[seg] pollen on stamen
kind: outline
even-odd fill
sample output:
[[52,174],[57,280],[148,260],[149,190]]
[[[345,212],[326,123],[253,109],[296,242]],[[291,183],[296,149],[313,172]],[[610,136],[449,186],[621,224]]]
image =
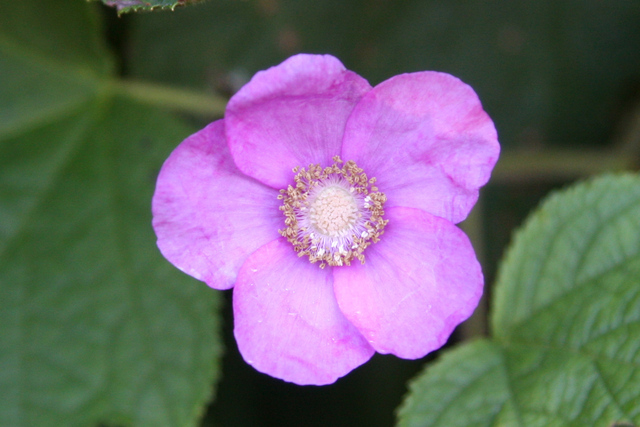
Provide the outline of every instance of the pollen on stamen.
[[386,196],[373,185],[377,179],[368,177],[352,160],[345,163],[336,155],[331,166],[323,168],[319,165],[311,165],[307,168],[301,167],[294,168],[294,184],[280,191],[279,199],[283,200],[283,205],[279,208],[284,212],[286,228],[278,231],[291,243],[299,256],[307,255],[312,263],[320,262],[320,267],[348,265],[355,258],[364,263],[364,250],[372,243],[378,242],[388,221],[383,219]]

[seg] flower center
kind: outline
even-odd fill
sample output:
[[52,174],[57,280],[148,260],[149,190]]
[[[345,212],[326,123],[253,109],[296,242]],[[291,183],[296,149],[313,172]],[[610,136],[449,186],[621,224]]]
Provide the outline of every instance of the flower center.
[[279,208],[284,212],[286,228],[279,231],[293,246],[300,256],[307,255],[312,263],[320,261],[320,267],[348,265],[355,257],[364,263],[364,251],[370,244],[378,241],[388,220],[383,219],[383,206],[386,201],[386,196],[378,191],[375,178],[368,179],[364,171],[352,161],[344,162],[336,155],[333,165],[323,168],[319,165],[311,165],[307,168],[293,168],[295,186],[290,185],[287,189],[280,190],[279,199],[283,199],[283,205]]
[[315,230],[326,235],[334,238],[348,233],[356,222],[359,216],[358,206],[354,197],[340,185],[332,185],[322,189],[310,203],[309,218],[311,224]]

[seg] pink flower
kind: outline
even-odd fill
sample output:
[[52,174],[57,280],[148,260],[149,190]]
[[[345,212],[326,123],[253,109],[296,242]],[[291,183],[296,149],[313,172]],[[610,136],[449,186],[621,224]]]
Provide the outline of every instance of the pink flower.
[[260,371],[297,384],[329,384],[368,360],[376,351],[409,359],[420,358],[443,345],[455,327],[471,315],[482,293],[483,277],[470,241],[454,224],[464,220],[478,198],[478,189],[487,182],[500,150],[495,129],[473,90],[455,77],[435,71],[398,75],[372,88],[363,78],[348,70],[333,56],[295,55],[279,65],[259,73],[230,100],[224,117],[184,140],[165,163],[159,175],[153,202],[154,226],[162,254],[179,269],[217,289],[233,288],[234,332],[243,359]]

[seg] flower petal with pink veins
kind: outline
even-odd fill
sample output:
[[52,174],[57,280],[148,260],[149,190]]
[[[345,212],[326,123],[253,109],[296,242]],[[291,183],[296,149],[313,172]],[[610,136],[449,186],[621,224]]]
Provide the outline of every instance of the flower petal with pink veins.
[[381,240],[367,249],[365,264],[354,262],[350,267],[334,267],[334,287],[339,306],[345,315],[380,353],[391,353],[403,358],[414,359],[421,357],[445,344],[453,329],[472,314],[482,294],[483,280],[481,269],[469,240],[463,232],[447,220],[416,209],[396,207],[386,210],[386,217],[389,221]]
[[500,150],[494,125],[483,109],[475,92],[460,80],[445,73],[431,72],[419,72],[395,76],[372,89],[358,104],[348,121],[342,151],[342,160],[353,160],[371,176],[376,177],[380,188],[388,197],[387,207],[400,206],[418,208],[456,223],[464,220],[477,200],[479,188],[487,182]]
[[280,238],[264,246],[249,257],[240,271],[233,295],[234,323],[234,332],[239,349],[245,361],[259,371],[284,380],[302,385],[309,384],[320,385],[332,383],[369,359],[374,351],[357,329],[347,320],[339,309],[333,292],[331,269],[322,269],[303,258],[299,258],[289,242]]
[[300,54],[290,58],[279,65],[257,73],[242,89],[230,99],[225,113],[226,132],[232,154],[240,170],[266,184],[278,189],[284,188],[292,182],[292,169],[297,166],[307,167],[311,164],[331,165],[333,156],[339,155],[346,121],[354,106],[371,87],[363,78],[345,68],[340,61],[330,55],[312,55]]
[[231,157],[225,140],[223,120],[219,120],[187,138],[173,152],[164,164],[158,178],[152,204],[153,224],[158,240],[158,246],[165,257],[183,271],[217,289],[227,289],[233,286],[237,273],[247,256],[263,245],[279,237],[278,229],[284,226],[283,218],[279,208],[278,192],[241,173],[236,167]]

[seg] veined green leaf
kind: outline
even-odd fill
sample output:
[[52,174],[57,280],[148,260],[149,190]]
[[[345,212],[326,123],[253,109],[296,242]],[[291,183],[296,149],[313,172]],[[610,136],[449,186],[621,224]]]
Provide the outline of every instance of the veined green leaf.
[[150,202],[157,172],[170,150],[192,130],[161,110],[139,104],[112,89],[111,62],[98,38],[99,26],[91,3],[35,1],[7,3],[0,18],[0,183],[0,369],[0,426],[65,426],[109,424],[144,426],[176,426],[195,425],[212,393],[221,349],[218,333],[216,293],[178,271],[163,259],[156,247],[151,224]]
[[598,178],[558,193],[548,199],[517,235],[500,270],[493,313],[493,339],[462,346],[446,354],[412,383],[410,392],[399,413],[399,425],[406,426],[609,426],[615,423],[640,423],[640,328],[640,177],[632,174]]

